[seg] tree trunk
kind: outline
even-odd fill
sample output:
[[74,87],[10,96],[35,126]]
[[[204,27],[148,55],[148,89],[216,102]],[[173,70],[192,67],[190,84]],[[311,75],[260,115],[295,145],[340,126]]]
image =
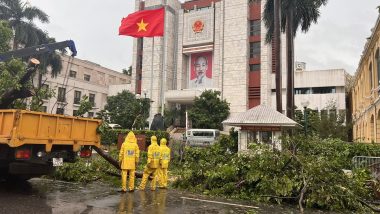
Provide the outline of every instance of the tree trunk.
[[[112,165],[119,170],[120,170],[120,167],[119,162],[112,157],[106,153],[101,149],[95,146],[93,147],[92,147],[97,153]],[[135,177],[138,178],[142,178],[143,176],[143,172],[137,171],[135,173]],[[148,180],[152,180],[154,178],[151,176],[149,176]],[[112,174],[115,176],[119,176],[121,175]]]
[[14,37],[12,50],[17,50],[18,44],[16,41],[15,37]]
[[38,90],[40,90],[42,86],[42,80],[43,74],[42,76],[41,70],[39,70],[38,75]]
[[95,146],[92,148],[102,157],[112,165],[116,168],[120,170],[120,166],[118,161],[114,159],[106,153],[101,149]]
[[275,76],[276,86],[276,103],[277,111],[281,113],[282,113],[282,88],[281,67],[281,43],[280,22],[280,15],[281,11],[280,9],[281,5],[281,1],[279,0],[274,0],[274,33],[273,37],[274,41],[275,48],[274,46],[275,54],[275,72],[276,78]]
[[294,119],[294,44],[293,23],[293,11],[294,10],[290,9],[287,14],[286,21],[287,19],[286,28],[286,33],[287,59],[287,100],[286,107],[287,105],[286,112],[288,118]]
[[[18,89],[12,89],[5,92],[0,99],[0,109],[6,109],[17,99],[26,98],[32,96],[32,94],[29,90],[29,89],[22,87],[24,88]],[[28,68],[27,68],[26,72],[22,78],[20,79],[19,83],[24,86],[31,78],[32,76],[35,72],[38,67],[30,67]]]

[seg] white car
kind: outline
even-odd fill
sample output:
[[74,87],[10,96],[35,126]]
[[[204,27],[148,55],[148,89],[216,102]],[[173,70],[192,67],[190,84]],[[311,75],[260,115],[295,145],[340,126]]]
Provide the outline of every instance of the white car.
[[118,124],[108,124],[111,129],[122,129],[122,127]]
[[188,129],[186,133],[186,143],[188,146],[192,146],[205,147],[213,145],[216,141],[220,134],[220,131],[216,129]]

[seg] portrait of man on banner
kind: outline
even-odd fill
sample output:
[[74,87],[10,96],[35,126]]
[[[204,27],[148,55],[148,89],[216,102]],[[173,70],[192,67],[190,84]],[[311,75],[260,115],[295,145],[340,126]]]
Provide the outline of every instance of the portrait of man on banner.
[[203,53],[191,54],[190,67],[189,88],[211,88],[212,86],[212,52],[207,52]]

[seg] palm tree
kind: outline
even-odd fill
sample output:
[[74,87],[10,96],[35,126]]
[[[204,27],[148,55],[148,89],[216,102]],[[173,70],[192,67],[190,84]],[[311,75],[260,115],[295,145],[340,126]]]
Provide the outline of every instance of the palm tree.
[[[294,40],[297,31],[300,27],[302,32],[306,33],[310,28],[311,24],[317,23],[318,19],[320,15],[320,7],[327,4],[328,0],[282,0],[281,3],[281,31],[286,32],[287,58],[287,116],[294,119]],[[274,32],[274,0],[268,0],[265,6],[263,19],[264,23],[268,30],[266,37],[266,42],[269,43],[272,41],[272,36]]]
[[[56,77],[61,70],[62,68],[62,63],[61,56],[55,52],[51,52],[53,53],[45,53],[37,57],[40,62],[40,66],[38,70],[39,74],[38,79],[38,89],[40,89],[42,85],[42,79],[43,75],[47,74],[48,68],[50,68],[52,77]],[[54,43],[56,42],[54,38],[51,38],[46,35],[46,36],[47,37],[42,40],[41,39],[41,44]],[[62,49],[64,50],[59,50],[63,55],[65,51],[66,50]]]
[[[23,44],[26,47],[43,44],[56,42],[54,38],[49,38],[46,32],[45,32],[33,24],[33,20],[37,19],[44,23],[48,23],[49,21],[48,15],[37,7],[32,6],[28,3],[21,0],[0,0],[0,18],[8,21],[11,27],[15,33],[13,45],[13,49],[17,48],[19,44]],[[62,64],[61,59],[59,55],[55,53],[48,53],[37,57],[41,63],[39,69],[39,77],[38,88],[40,88],[42,83],[42,75],[47,73],[47,68],[50,67],[52,72],[52,76],[55,77],[62,68]]]
[[[30,4],[21,0],[0,0],[0,20],[6,20],[14,32],[13,46],[13,50],[17,49],[21,43],[24,47],[28,47],[42,44],[53,43],[55,42],[55,39],[48,36],[47,32],[45,32],[36,26],[33,22],[34,20],[38,20],[44,23],[49,23],[49,18],[47,14],[38,8],[30,5]],[[35,57],[40,61],[40,65],[38,69],[38,75],[37,92],[41,89],[43,81],[42,78],[47,72],[50,67],[52,76],[55,78],[62,68],[62,63],[60,55],[54,52],[52,53],[46,53]],[[31,74],[29,78],[33,77]]]
[[33,22],[36,18],[43,23],[49,23],[49,18],[47,14],[38,8],[30,5],[30,4],[21,0],[0,0],[0,19],[8,21],[10,26],[14,31],[13,49],[17,49],[18,45],[22,44],[26,46],[30,46],[38,44],[41,44],[41,40],[45,39],[46,33],[37,27]]

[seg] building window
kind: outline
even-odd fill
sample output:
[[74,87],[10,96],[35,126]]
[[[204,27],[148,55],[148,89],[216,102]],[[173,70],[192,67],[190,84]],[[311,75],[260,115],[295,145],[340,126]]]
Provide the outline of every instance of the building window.
[[261,21],[259,20],[251,20],[250,23],[250,36],[257,36],[261,34]]
[[81,96],[81,91],[75,91],[74,94],[74,104],[80,104]]
[[325,118],[324,119],[328,117],[328,110],[321,110],[320,114],[321,112],[321,118]]
[[248,142],[249,144],[254,143],[258,143],[257,140],[257,132],[251,131],[248,132],[248,136],[247,139],[248,137]]
[[58,95],[57,100],[60,102],[64,102],[66,101],[65,97],[66,93],[66,88],[59,87],[58,90]]
[[69,76],[73,78],[76,78],[77,72],[72,70],[70,70]]
[[47,112],[47,106],[42,106],[41,108],[41,112]]
[[84,74],[84,80],[86,81],[90,81],[91,76],[87,74]]
[[250,45],[250,58],[255,58],[260,57],[260,42],[251,42]]
[[370,63],[369,70],[369,79],[370,89],[374,88],[373,87],[373,79],[372,74],[373,76],[372,67],[372,63]]
[[336,117],[337,115],[337,111],[333,109],[329,110],[329,117],[332,118]]
[[338,110],[339,114],[340,115],[338,115],[340,120],[345,121],[346,115],[346,111],[344,110]]
[[334,87],[315,87],[313,88],[312,89],[312,94],[323,94],[336,93],[336,88]]
[[309,88],[295,88],[295,89],[294,93],[297,94],[311,94],[311,89]]
[[377,49],[375,57],[376,58],[377,70],[377,75],[378,85],[376,86],[380,85],[380,58],[379,49]]
[[78,110],[73,110],[73,116],[79,116],[77,114]]
[[56,114],[60,114],[63,115],[64,113],[64,109],[62,108],[57,108],[56,113]]
[[250,67],[250,71],[252,72],[256,71],[260,71],[260,64],[251,64],[249,65]]
[[88,112],[88,118],[93,118],[94,116],[94,112]]
[[91,106],[95,107],[95,94],[90,93],[89,96],[89,102],[93,105]]

